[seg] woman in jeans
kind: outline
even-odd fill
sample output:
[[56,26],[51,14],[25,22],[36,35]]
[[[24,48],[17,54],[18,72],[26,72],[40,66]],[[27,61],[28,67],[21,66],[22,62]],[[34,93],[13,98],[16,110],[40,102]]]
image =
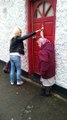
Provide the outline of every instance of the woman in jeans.
[[27,35],[21,36],[22,34],[22,30],[18,27],[17,27],[14,29],[13,36],[11,39],[10,48],[10,60],[11,64],[10,77],[10,84],[13,85],[14,84],[14,80],[15,68],[16,70],[17,84],[18,85],[22,85],[23,83],[23,81],[21,81],[21,59],[20,55],[23,54],[24,54],[24,49],[23,40],[24,40],[34,35],[41,30],[36,30],[35,32],[31,32],[31,33]]

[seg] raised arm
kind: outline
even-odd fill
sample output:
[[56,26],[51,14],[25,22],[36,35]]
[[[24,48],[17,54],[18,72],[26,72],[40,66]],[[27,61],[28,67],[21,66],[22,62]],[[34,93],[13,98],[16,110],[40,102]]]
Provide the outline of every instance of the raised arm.
[[40,35],[43,39],[44,37],[44,27],[42,27],[40,33]]
[[33,32],[32,32],[29,34],[25,35],[21,37],[19,37],[18,36],[17,41],[20,42],[30,37],[31,37],[36,34],[36,33],[41,31],[41,29],[40,29],[38,30],[37,30]]

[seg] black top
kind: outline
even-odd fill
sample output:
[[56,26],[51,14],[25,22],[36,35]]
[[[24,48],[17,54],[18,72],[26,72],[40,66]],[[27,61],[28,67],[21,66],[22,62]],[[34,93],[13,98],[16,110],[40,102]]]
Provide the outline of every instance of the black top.
[[31,32],[30,34],[22,36],[23,37],[19,36],[13,37],[11,40],[10,49],[10,53],[15,52],[20,52],[18,50],[19,48],[24,49],[23,40],[24,40],[36,34],[36,32]]

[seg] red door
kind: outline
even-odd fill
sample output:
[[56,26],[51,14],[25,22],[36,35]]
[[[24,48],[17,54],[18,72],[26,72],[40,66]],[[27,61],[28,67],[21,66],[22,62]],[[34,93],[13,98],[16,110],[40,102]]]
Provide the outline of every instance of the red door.
[[[34,31],[41,28],[43,25],[44,27],[44,36],[52,42],[54,43],[55,37],[55,13],[56,9],[55,11],[56,7],[56,0],[31,0],[31,17],[32,31]],[[37,32],[36,36],[33,37],[32,40],[33,41],[31,45],[32,47],[32,61],[31,61],[32,63],[33,73],[35,73],[39,74],[38,63],[39,59],[38,61],[38,53],[39,49],[38,45],[36,41],[40,38],[40,34],[38,33]]]

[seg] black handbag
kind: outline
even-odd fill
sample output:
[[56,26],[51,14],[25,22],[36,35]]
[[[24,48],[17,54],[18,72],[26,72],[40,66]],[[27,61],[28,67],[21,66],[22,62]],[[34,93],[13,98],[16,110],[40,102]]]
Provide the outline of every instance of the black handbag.
[[[8,61],[4,67],[3,69],[4,73],[10,73],[11,65],[10,61]],[[15,73],[17,71],[15,66]]]
[[9,73],[10,71],[10,69],[11,65],[9,60],[4,67],[3,69],[4,73]]

